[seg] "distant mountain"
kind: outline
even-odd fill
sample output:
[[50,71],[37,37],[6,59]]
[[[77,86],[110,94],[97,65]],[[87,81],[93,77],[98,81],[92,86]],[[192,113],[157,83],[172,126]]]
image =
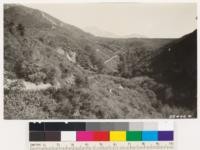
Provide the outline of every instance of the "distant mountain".
[[99,37],[114,38],[148,38],[140,34],[135,34],[123,35],[119,35],[103,30],[93,26],[94,27],[87,27],[83,28],[83,30],[94,35]]
[[145,36],[140,34],[133,34],[135,33],[132,34],[121,36],[123,38],[149,38]]
[[92,26],[91,27],[87,27],[83,28],[83,30],[96,36],[101,37],[114,38],[118,38],[119,36],[113,33],[103,30],[100,29],[96,27]]

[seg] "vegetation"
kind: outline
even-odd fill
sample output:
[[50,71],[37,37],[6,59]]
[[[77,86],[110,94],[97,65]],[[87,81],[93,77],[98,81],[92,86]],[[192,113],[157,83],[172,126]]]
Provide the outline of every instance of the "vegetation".
[[150,65],[150,61],[149,61],[151,57],[153,52],[145,50],[146,49],[137,49],[133,50],[129,50],[123,54],[119,54],[120,62],[118,66],[118,70],[121,76],[126,78],[130,78],[136,76],[140,76],[146,74],[146,75],[150,73],[151,71]]
[[[120,39],[104,38],[96,37],[68,24],[66,24],[50,16],[39,11],[22,6],[15,6],[4,9],[4,118],[9,119],[50,119],[54,118],[58,119],[75,118],[108,118],[112,119],[117,118],[168,118],[172,115],[187,115],[196,116],[197,103],[197,87],[196,83],[197,79],[196,46],[196,31],[179,39],[146,39],[140,38]],[[72,52],[75,58],[72,62]]]
[[8,92],[5,96],[5,110],[4,114],[7,119],[14,119],[18,118],[25,119],[31,118],[36,119],[58,118],[62,119],[66,118],[112,118],[110,119],[119,118],[164,118],[168,117],[173,114],[171,112],[175,115],[180,115],[184,113],[195,115],[194,113],[186,108],[171,106],[168,104],[164,104],[157,98],[156,93],[157,88],[161,86],[151,79],[147,77],[134,78],[130,81],[126,79],[104,75],[105,76],[96,76],[91,80],[92,84],[88,88],[84,87],[84,88],[79,85],[72,87],[65,87],[58,89],[52,88],[42,91],[19,91],[13,90]]
[[25,28],[22,24],[18,24],[17,29],[22,37],[23,35],[24,37],[25,32]]
[[90,69],[99,73],[101,73],[104,67],[105,67],[103,63],[103,61],[94,48],[93,50],[92,47],[88,45],[86,45],[84,49],[84,54],[83,52],[79,54],[77,58],[79,63],[82,64],[80,65],[86,69]]

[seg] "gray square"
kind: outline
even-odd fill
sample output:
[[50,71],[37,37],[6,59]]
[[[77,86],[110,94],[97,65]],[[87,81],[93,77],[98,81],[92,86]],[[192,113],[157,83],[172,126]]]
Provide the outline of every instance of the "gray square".
[[125,129],[125,131],[129,129],[129,123],[125,122],[117,122],[115,123],[114,124],[114,130],[124,131]]
[[87,123],[86,124],[86,131],[95,131],[100,130],[100,125],[101,127],[100,123],[96,122],[89,122]]
[[154,131],[158,130],[158,123],[154,122],[146,122],[145,124],[144,122],[143,130],[148,131]]
[[139,122],[133,122],[129,123],[129,131],[142,131],[143,129],[143,124],[145,123]]

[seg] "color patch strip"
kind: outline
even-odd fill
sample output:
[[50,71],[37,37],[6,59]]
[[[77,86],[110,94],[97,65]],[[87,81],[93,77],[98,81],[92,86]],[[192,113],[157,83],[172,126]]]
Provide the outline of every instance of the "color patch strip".
[[142,134],[142,141],[158,141],[158,131],[143,131]]
[[158,140],[161,141],[173,141],[174,139],[173,131],[159,131],[158,134]]
[[29,123],[29,137],[30,141],[174,141],[174,133],[173,131],[174,127],[172,122],[165,121],[167,122],[156,123],[158,122],[129,122],[131,123],[123,122],[87,122],[89,123],[83,122],[71,122],[67,123],[63,122],[51,122],[33,123]]
[[126,134],[126,140],[129,141],[142,141],[142,132],[140,131],[127,131]]
[[126,131],[110,131],[110,141],[126,141]]
[[39,132],[33,131],[29,133],[29,140],[32,141],[173,141],[174,139],[174,132],[172,131],[109,131],[62,131],[63,132],[55,131],[51,131],[43,132],[37,131]]
[[173,123],[168,121],[164,121],[166,122],[158,122],[160,123],[154,122],[129,122],[131,123],[125,122],[87,122],[89,123],[83,122],[71,122],[67,123],[63,122],[51,122],[33,123],[29,123],[29,131],[173,131],[174,127],[173,128]]

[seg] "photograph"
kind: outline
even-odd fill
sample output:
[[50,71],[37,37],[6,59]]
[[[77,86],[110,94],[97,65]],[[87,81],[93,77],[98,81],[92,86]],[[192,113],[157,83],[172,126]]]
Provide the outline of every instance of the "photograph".
[[3,42],[4,48],[3,52],[4,66],[3,65],[4,95],[3,99],[4,105],[4,119],[9,120],[42,119],[180,119],[197,118],[197,3],[138,3],[132,2],[130,3],[14,3],[4,4],[3,9]]

